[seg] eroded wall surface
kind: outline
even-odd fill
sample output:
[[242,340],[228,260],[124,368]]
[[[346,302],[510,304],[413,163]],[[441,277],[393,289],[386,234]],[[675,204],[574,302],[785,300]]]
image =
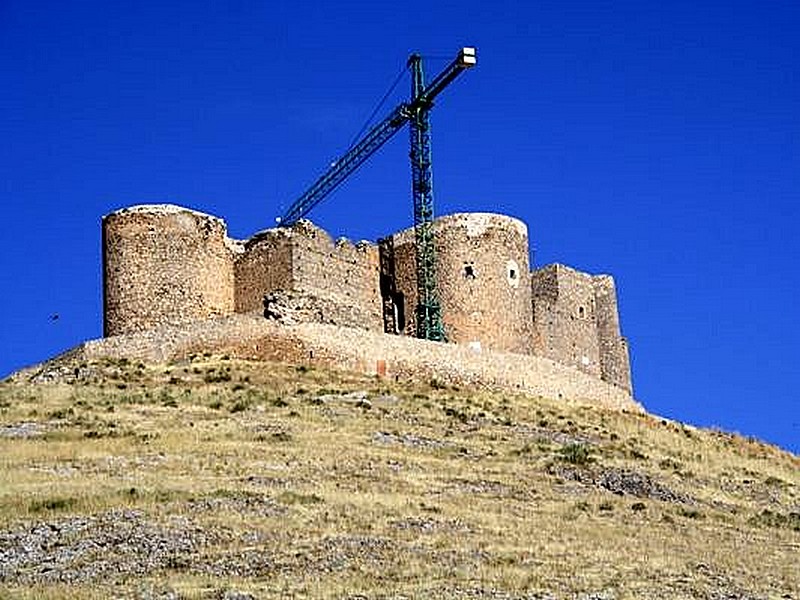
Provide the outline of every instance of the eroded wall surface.
[[292,227],[292,263],[293,291],[319,300],[322,322],[362,328],[378,332],[383,330],[382,308],[379,284],[379,260],[377,247],[367,242],[354,243],[345,239],[333,240],[329,234],[308,221],[300,221]]
[[294,243],[292,231],[288,229],[279,229],[275,228],[259,233],[243,243],[243,251],[237,256],[235,264],[235,311],[239,313],[264,313],[264,296],[278,290],[290,290],[294,287],[293,270],[293,249]]
[[599,343],[597,329],[594,282],[592,276],[557,264],[538,269],[532,273],[532,285],[533,324],[537,331],[535,353],[579,369],[597,377],[601,375]]
[[559,264],[554,264],[535,270],[531,275],[531,300],[533,308],[533,353],[573,367],[630,391],[631,385],[627,343],[621,335],[614,279],[607,275],[593,276]]
[[632,385],[628,346],[627,341],[621,334],[618,309],[618,304],[614,280],[610,275],[598,275],[593,278],[594,282],[601,369],[601,377],[604,381],[618,386],[632,393]]
[[103,221],[104,334],[108,336],[144,330],[166,324],[178,324],[234,313],[234,278],[233,257],[237,247],[228,238],[224,222],[214,217],[172,205],[148,205],[124,209],[107,215]]

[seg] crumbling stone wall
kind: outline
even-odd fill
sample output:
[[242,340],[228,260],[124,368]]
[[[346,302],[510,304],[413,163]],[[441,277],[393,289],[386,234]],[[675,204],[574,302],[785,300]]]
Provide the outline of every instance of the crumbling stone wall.
[[415,315],[418,299],[416,280],[416,256],[413,229],[386,237],[380,243],[381,293],[384,306],[384,330],[388,333],[412,336],[416,336],[416,320]]
[[108,336],[144,330],[166,324],[178,324],[234,313],[234,280],[233,257],[239,248],[227,236],[225,224],[220,219],[173,205],[147,205],[128,208],[107,215],[103,220],[104,334]]
[[593,278],[595,289],[595,296],[598,334],[600,354],[601,377],[604,381],[620,387],[632,394],[632,387],[628,345],[626,339],[621,336],[618,307],[615,285],[613,278],[608,275],[598,275]]
[[354,326],[378,332],[383,331],[382,306],[379,285],[379,259],[377,246],[365,241],[354,243],[345,239],[333,240],[327,232],[303,219],[292,227],[292,290],[321,299],[327,306],[328,315],[341,315],[336,324]]
[[620,332],[616,296],[613,279],[608,275],[593,276],[559,264],[553,264],[534,271],[531,275],[531,299],[533,307],[533,353],[576,368],[626,390],[631,390],[627,345]]
[[279,228],[262,231],[243,243],[243,252],[237,256],[235,264],[235,312],[240,313],[262,313],[264,306],[264,296],[276,290],[290,290],[293,285],[292,265],[293,247],[292,230]]
[[176,324],[232,313],[263,313],[265,297],[282,291],[272,299],[296,316],[304,315],[314,321],[383,331],[377,247],[366,242],[356,244],[344,239],[334,241],[326,232],[307,221],[300,221],[292,227],[266,230],[243,242],[228,239],[224,222],[215,217],[172,205],[146,205],[125,209],[106,216],[103,221],[104,288],[104,331],[106,336],[144,330],[165,324]]
[[[487,213],[461,213],[438,218],[434,224],[438,288],[446,334],[449,341],[471,346],[474,350],[487,349],[525,354],[531,352],[531,314],[527,227],[521,221],[507,216]],[[417,302],[417,287],[414,230],[410,229],[393,236],[395,288],[404,299],[406,332],[414,331],[414,312]]]
[[538,346],[535,353],[579,369],[597,377],[601,374],[593,280],[591,276],[558,264],[554,264],[532,272],[532,286],[533,322],[538,334],[536,338]]

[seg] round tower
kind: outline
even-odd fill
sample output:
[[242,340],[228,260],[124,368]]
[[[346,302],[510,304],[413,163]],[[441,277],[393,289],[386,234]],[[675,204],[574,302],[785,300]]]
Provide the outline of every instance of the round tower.
[[504,215],[485,213],[459,213],[437,219],[434,229],[438,285],[445,329],[450,341],[501,351],[528,353],[530,349],[531,309],[528,237],[526,225],[522,221]]
[[[478,351],[483,348],[524,354],[530,352],[532,315],[527,226],[519,220],[505,215],[486,213],[459,213],[438,218],[434,223],[437,281],[447,341],[470,345]],[[392,296],[402,298],[404,307],[401,321],[407,326],[397,328],[413,333],[413,316],[417,296],[413,228],[393,236],[391,248],[391,278],[396,289]]]
[[141,205],[116,211],[103,218],[104,335],[108,336],[145,330],[164,324],[176,324],[234,313],[234,263],[235,243],[228,238],[225,223],[215,217],[173,205]]

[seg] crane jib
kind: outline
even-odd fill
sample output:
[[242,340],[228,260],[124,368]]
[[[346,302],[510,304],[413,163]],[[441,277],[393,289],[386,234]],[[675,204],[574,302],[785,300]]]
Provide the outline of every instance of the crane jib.
[[417,295],[414,329],[417,337],[434,341],[446,341],[437,283],[433,227],[434,211],[430,133],[430,111],[434,100],[460,73],[476,64],[475,48],[463,48],[455,59],[426,86],[421,55],[413,54],[409,57],[408,66],[412,75],[411,102],[398,105],[385,119],[375,126],[330,167],[290,208],[280,221],[282,225],[289,226],[301,218],[346,180],[348,176],[381,147],[408,122],[410,126],[410,152],[414,214],[415,252]]
[[385,143],[407,122],[409,116],[406,105],[402,105],[369,132],[344,155],[335,161],[332,165],[301,197],[297,199],[280,220],[280,225],[289,226],[301,218],[346,180],[348,176]]
[[408,103],[401,103],[388,116],[369,131],[343,155],[333,162],[330,168],[322,175],[296,200],[279,220],[280,226],[290,226],[303,217],[345,181],[353,172],[390,139],[419,111],[427,112],[434,100],[460,73],[476,64],[475,48],[466,47],[461,50],[456,58]]

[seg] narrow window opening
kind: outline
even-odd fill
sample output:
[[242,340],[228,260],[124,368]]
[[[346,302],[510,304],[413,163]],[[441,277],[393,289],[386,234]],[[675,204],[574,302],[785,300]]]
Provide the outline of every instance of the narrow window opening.
[[511,288],[518,288],[520,283],[520,270],[519,265],[512,259],[506,260],[506,268],[507,282]]
[[585,308],[582,306],[580,306],[578,310],[578,314],[580,318],[583,318],[585,315]]

